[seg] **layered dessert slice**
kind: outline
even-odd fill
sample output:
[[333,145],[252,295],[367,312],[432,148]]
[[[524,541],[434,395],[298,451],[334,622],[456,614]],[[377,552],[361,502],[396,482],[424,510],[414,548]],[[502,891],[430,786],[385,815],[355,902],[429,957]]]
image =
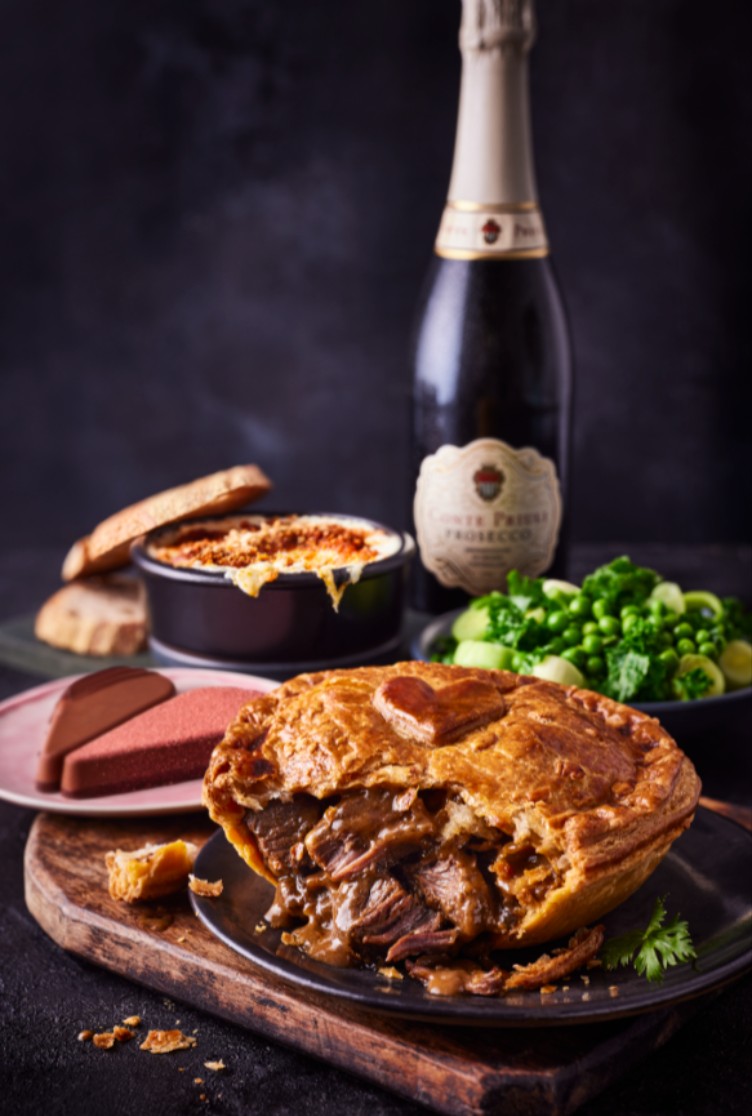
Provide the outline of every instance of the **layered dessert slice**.
[[36,778],[38,788],[43,791],[53,791],[59,788],[64,759],[71,752],[87,742],[173,696],[176,690],[171,680],[156,672],[138,668],[114,667],[76,679],[62,694],[53,712],[48,732],[38,763]]
[[75,798],[117,793],[198,778],[204,773],[213,748],[241,707],[256,695],[248,688],[219,686],[199,688],[173,697],[91,741],[65,757],[61,782],[62,793]]

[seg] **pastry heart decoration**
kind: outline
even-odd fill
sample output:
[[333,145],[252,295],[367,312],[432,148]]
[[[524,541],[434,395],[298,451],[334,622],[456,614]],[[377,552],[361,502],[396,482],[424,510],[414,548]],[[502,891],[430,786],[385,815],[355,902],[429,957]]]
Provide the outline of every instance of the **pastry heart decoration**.
[[424,680],[413,676],[398,676],[385,681],[376,691],[373,698],[373,706],[400,736],[425,744],[437,745],[455,742],[469,732],[503,716],[506,710],[504,698],[492,682],[474,678],[466,678],[437,689]]

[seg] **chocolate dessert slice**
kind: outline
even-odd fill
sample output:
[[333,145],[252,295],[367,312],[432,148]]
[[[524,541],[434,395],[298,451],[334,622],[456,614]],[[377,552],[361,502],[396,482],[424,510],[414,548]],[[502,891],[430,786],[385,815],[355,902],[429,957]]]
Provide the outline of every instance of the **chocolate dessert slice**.
[[62,794],[74,797],[85,797],[122,792],[197,778],[203,775],[213,748],[222,737],[229,722],[235,717],[242,706],[258,695],[248,688],[219,686],[199,688],[173,697],[86,744],[65,758],[61,783]]
[[169,679],[155,672],[140,668],[114,667],[78,679],[63,692],[53,712],[48,733],[39,759],[36,778],[37,788],[43,791],[56,791],[59,787],[65,756],[82,745],[174,695],[175,687]]

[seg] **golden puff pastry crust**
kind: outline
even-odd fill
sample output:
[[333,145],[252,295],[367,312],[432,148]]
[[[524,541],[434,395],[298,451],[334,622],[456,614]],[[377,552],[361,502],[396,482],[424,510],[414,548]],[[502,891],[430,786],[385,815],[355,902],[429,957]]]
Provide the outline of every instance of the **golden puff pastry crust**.
[[204,783],[204,803],[248,865],[278,887],[269,919],[288,928],[287,940],[319,958],[337,964],[457,955],[471,942],[504,949],[531,945],[565,936],[615,908],[643,883],[692,819],[701,786],[692,764],[656,720],[595,693],[514,674],[430,663],[407,662],[299,676],[244,707],[214,752]]

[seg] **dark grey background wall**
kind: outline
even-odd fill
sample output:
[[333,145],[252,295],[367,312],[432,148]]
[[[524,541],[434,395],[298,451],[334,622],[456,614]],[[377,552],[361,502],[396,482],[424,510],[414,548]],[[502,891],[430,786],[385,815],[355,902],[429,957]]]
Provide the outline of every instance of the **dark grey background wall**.
[[[408,340],[413,309],[448,183],[459,77],[456,0],[225,0],[3,0],[0,48],[0,363],[4,399],[0,415],[4,516],[28,540],[67,542],[127,501],[232,463],[257,460],[275,479],[278,506],[351,510],[399,522],[406,507]],[[538,180],[576,342],[578,371],[573,514],[575,539],[738,541],[749,536],[744,494],[750,475],[750,5],[735,0],[538,0],[540,32],[531,67]]]

